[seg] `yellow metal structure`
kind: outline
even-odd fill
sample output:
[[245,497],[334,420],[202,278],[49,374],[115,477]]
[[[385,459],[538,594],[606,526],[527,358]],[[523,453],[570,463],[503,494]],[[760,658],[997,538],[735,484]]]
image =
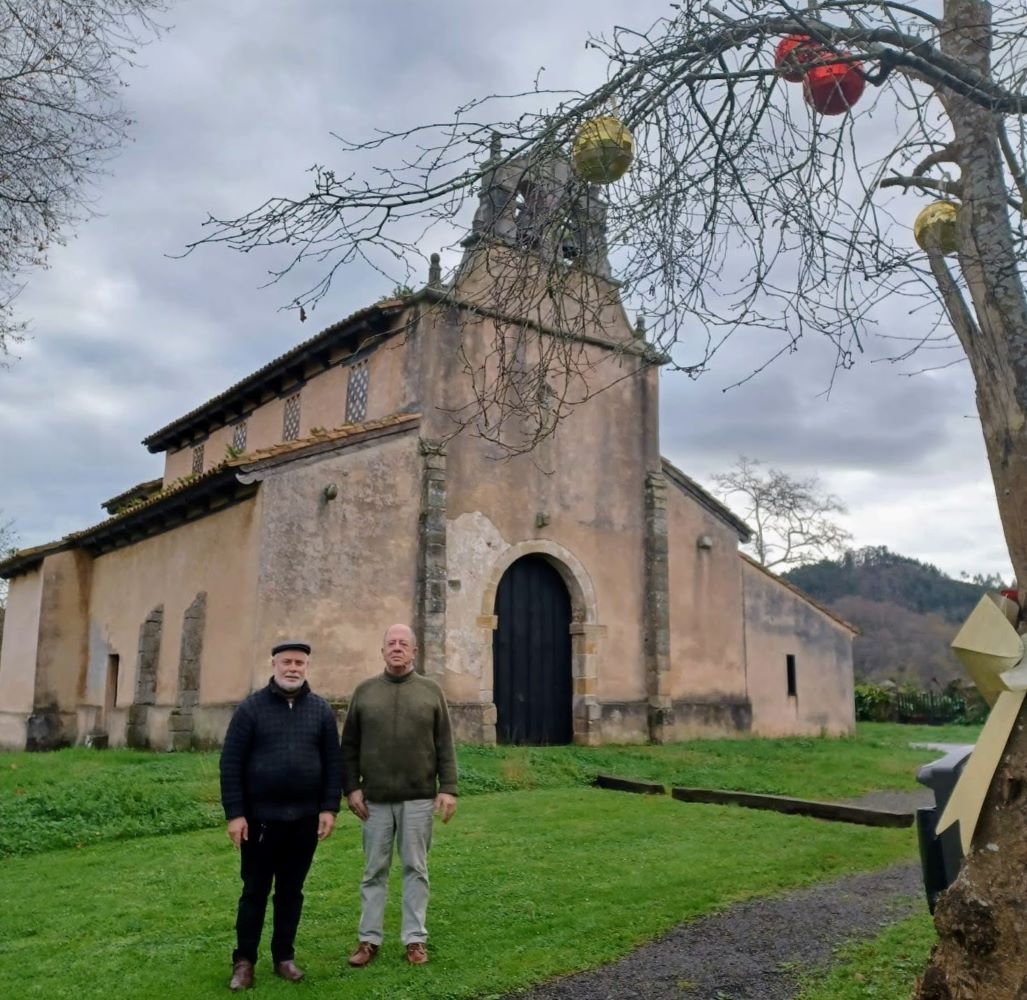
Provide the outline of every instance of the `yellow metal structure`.
[[632,134],[618,119],[611,116],[600,116],[586,121],[579,128],[574,140],[572,150],[572,160],[575,170],[581,178],[591,183],[608,184],[617,180],[628,171],[634,156],[634,144]]
[[936,832],[940,833],[958,821],[963,855],[968,854],[988,790],[1027,693],[1027,667],[1024,642],[1012,623],[1019,617],[1019,606],[999,595],[987,595],[982,598],[952,643],[953,651],[966,669],[981,693],[992,707],[975,747],[936,826]]
[[937,246],[941,253],[947,255],[955,253],[958,248],[957,229],[958,206],[952,201],[936,201],[925,207],[916,217],[913,228],[915,240],[922,250],[929,250],[933,241],[937,240]]

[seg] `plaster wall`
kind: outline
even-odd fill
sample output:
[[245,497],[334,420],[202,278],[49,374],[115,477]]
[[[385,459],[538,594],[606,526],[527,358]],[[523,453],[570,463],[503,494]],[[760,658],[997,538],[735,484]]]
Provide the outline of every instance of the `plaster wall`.
[[11,579],[7,600],[2,648],[0,648],[0,749],[22,749],[25,745],[25,720],[33,708],[43,575],[40,567]]
[[165,452],[165,466],[163,478],[163,487],[165,488],[177,480],[191,473],[192,455],[192,448],[188,447],[173,451]]
[[[244,418],[247,424],[246,452],[252,452],[282,443],[285,400],[296,392],[300,392],[300,412],[299,437],[309,436],[313,428],[333,429],[345,424],[348,383],[352,366],[346,363],[340,363],[316,373],[303,384],[299,384],[257,407]],[[369,387],[365,420],[374,420],[411,408],[412,391],[408,381],[407,341],[400,335],[387,340],[374,350],[361,356],[368,361]],[[235,421],[211,432],[204,442],[204,471],[216,466],[226,457],[226,450],[233,440]],[[192,445],[177,451],[165,453],[164,486],[192,471]]]
[[[301,637],[313,644],[310,680],[313,689],[331,699],[348,698],[358,682],[382,670],[380,651],[383,632],[393,622],[411,623],[414,611],[417,567],[417,530],[420,496],[420,460],[416,432],[408,432],[330,455],[281,465],[266,476],[259,490],[265,509],[260,531],[260,557],[256,572],[259,599],[255,619],[257,649],[268,650],[279,639]],[[245,678],[247,690],[267,682],[268,658],[258,656]],[[337,485],[338,497],[326,501],[324,486]]]
[[204,457],[202,471],[207,471],[224,461],[227,456],[227,448],[232,444],[233,428],[228,425],[217,429],[210,434],[204,443]]
[[[742,583],[737,532],[669,481],[667,492],[669,558],[671,697],[715,701],[744,698],[746,693],[744,630],[741,599]],[[702,537],[710,540],[710,548],[700,548],[698,541]]]
[[[562,416],[555,430],[528,454],[515,455],[467,430],[450,440],[447,447],[448,589],[447,623],[449,662],[447,693],[456,700],[491,697],[491,626],[478,618],[494,614],[494,608],[482,603],[482,583],[513,545],[527,553],[533,545],[566,551],[588,579],[577,581],[593,593],[593,607],[578,609],[583,621],[595,626],[587,640],[595,669],[586,694],[601,701],[628,701],[646,698],[642,627],[645,583],[643,494],[646,472],[659,464],[652,426],[645,419],[647,384],[637,358],[595,346],[575,345],[578,366],[595,380],[590,392],[605,384],[606,390]],[[464,357],[487,366],[495,344],[504,337],[517,337],[517,331],[453,309],[447,314],[437,310],[423,319],[420,350],[426,362],[422,436],[443,438],[453,431],[453,416],[469,399]],[[523,423],[505,429],[503,442],[515,449],[526,433]],[[538,339],[529,334],[522,361],[529,368],[537,356]],[[565,396],[581,398],[587,386],[583,381],[565,389]],[[476,548],[472,537],[477,530],[483,542]],[[547,557],[561,568],[559,559],[550,552]]]
[[[405,338],[401,335],[387,340],[370,353],[356,357],[359,364],[366,358],[368,366],[368,394],[365,421],[377,420],[408,408],[410,394],[404,373],[407,347]],[[309,435],[313,427],[329,429],[337,428],[345,423],[350,374],[353,370],[352,364],[340,364],[318,374],[306,383],[301,400],[301,436]]]
[[109,654],[120,656],[116,707],[124,707],[132,703],[135,691],[140,627],[156,606],[163,605],[163,622],[156,682],[156,705],[173,705],[177,699],[183,616],[200,592],[206,592],[206,627],[203,639],[200,703],[215,703],[239,698],[249,691],[247,682],[254,653],[252,624],[255,601],[254,585],[260,502],[259,496],[134,544],[99,556],[94,563],[89,623],[88,667],[81,700],[84,705],[103,705]]
[[63,713],[73,712],[78,704],[86,671],[87,643],[87,621],[92,565],[92,557],[80,550],[66,550],[47,556],[42,567],[43,580],[36,665],[35,702],[36,707],[54,705]]
[[[247,418],[247,452],[271,446],[282,442],[284,417],[285,400],[297,390],[293,388],[280,396],[266,402],[251,412]],[[300,411],[301,427],[304,417],[303,396],[301,392]]]
[[[762,569],[745,560],[740,559],[745,591],[746,629],[749,692],[753,705],[753,730],[761,735],[776,736],[803,733],[847,734],[855,729],[851,632]],[[786,656],[795,656],[796,695],[788,696]]]

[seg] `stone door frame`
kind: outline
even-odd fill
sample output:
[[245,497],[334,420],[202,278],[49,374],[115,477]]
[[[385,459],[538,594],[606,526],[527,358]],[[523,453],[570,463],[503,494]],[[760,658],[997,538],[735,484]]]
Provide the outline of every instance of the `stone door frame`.
[[486,632],[482,651],[484,660],[481,674],[482,696],[487,718],[491,719],[494,739],[496,712],[493,696],[494,673],[492,633],[498,625],[495,604],[499,583],[507,569],[520,558],[530,555],[542,556],[559,573],[569,593],[571,602],[571,652],[573,739],[575,744],[598,745],[601,741],[600,725],[601,711],[597,694],[599,647],[606,628],[598,622],[598,609],[593,583],[584,566],[573,553],[557,543],[546,540],[531,540],[509,546],[494,562],[482,595],[480,622]]

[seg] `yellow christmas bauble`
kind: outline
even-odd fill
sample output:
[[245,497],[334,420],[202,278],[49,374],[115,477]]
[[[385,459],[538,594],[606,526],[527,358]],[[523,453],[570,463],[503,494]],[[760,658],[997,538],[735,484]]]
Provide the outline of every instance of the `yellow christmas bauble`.
[[915,219],[913,229],[915,239],[921,249],[928,250],[930,244],[936,245],[941,253],[948,255],[956,252],[958,248],[957,231],[958,205],[950,201],[936,201],[922,209]]
[[633,138],[630,131],[616,118],[609,116],[600,116],[586,121],[580,126],[574,140],[572,150],[572,160],[575,170],[581,178],[591,183],[606,184],[616,181],[625,174],[632,162],[634,153]]

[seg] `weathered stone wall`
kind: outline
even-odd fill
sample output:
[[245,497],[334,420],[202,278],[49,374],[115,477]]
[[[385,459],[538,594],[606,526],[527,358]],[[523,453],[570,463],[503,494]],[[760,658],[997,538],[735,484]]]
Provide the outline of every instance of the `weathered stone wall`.
[[92,561],[88,554],[78,550],[53,553],[44,560],[42,570],[43,580],[41,598],[33,712],[28,721],[27,745],[32,749],[48,749],[69,744],[75,740],[77,725],[76,713],[85,680],[88,608]]
[[163,624],[163,605],[158,605],[140,626],[136,673],[136,686],[133,701],[128,710],[125,738],[126,744],[131,747],[142,748],[149,746],[148,710],[156,701],[157,673]]
[[[423,477],[416,429],[323,457],[276,467],[259,487],[265,513],[261,526],[260,559],[253,581],[260,598],[252,620],[256,654],[233,677],[233,689],[210,701],[232,702],[268,681],[270,647],[282,638],[307,637],[314,647],[310,671],[311,687],[328,698],[348,698],[358,682],[382,670],[381,641],[385,628],[396,622],[414,623],[418,566],[418,522]],[[337,485],[337,498],[327,501],[323,489],[330,484]]]
[[185,611],[183,619],[179,660],[177,705],[169,715],[168,724],[170,734],[171,750],[185,750],[193,748],[194,712],[199,703],[204,634],[206,629],[207,592],[201,591]]
[[446,451],[444,443],[421,439],[418,444],[421,457],[421,491],[418,524],[418,562],[416,604],[414,628],[419,648],[418,669],[441,683],[445,683],[446,664],[447,584],[447,534],[446,511],[447,496]]
[[[852,633],[782,582],[747,560],[741,560],[745,588],[746,634],[749,691],[753,709],[753,730],[762,735],[773,736],[801,733],[849,734],[854,728]],[[796,693],[793,698],[788,695],[786,657],[795,656]]]
[[669,614],[669,540],[667,506],[667,480],[661,473],[649,472],[645,480],[645,590],[644,645],[647,689],[648,693],[647,734],[653,742],[665,742],[674,736],[674,715],[672,698]]

